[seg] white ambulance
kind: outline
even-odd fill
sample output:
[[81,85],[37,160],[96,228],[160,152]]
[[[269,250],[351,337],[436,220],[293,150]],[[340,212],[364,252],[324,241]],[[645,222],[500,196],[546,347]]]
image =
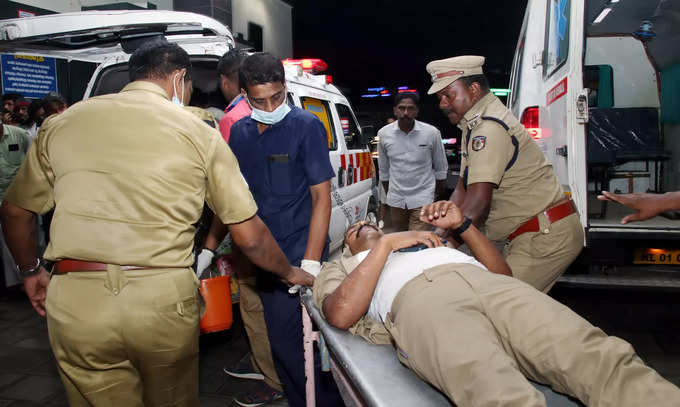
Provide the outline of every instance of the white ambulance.
[[[622,225],[619,220],[631,211],[619,205],[597,201],[596,196],[602,190],[625,193],[680,191],[680,49],[675,41],[680,40],[680,2],[656,0],[529,0],[512,67],[508,106],[522,122],[550,160],[563,187],[576,203],[586,235],[586,248],[580,260],[593,271],[607,270],[609,275],[565,276],[568,281],[611,285],[680,286],[679,274],[671,273],[680,267],[680,222],[671,215]],[[631,271],[637,278],[626,277]]]
[[[53,86],[72,103],[94,96],[117,92],[128,83],[127,62],[131,54],[141,43],[155,37],[162,37],[181,46],[191,55],[194,92],[191,103],[203,107],[224,107],[226,103],[218,87],[216,68],[219,58],[234,45],[233,37],[228,28],[211,18],[193,13],[166,11],[90,11],[88,12],[58,14],[0,21],[0,50],[4,63],[11,67],[12,72],[3,70],[2,75],[22,76],[37,89]],[[331,83],[331,76],[318,74],[327,67],[322,60],[286,60],[284,65],[289,94],[288,102],[314,113],[323,123],[327,133],[330,159],[337,174],[331,183],[332,213],[329,233],[332,251],[341,246],[345,230],[349,224],[365,219],[376,220],[376,200],[373,196],[374,171],[367,146],[375,132],[372,128],[360,128],[347,98]],[[3,88],[3,93],[17,90]]]

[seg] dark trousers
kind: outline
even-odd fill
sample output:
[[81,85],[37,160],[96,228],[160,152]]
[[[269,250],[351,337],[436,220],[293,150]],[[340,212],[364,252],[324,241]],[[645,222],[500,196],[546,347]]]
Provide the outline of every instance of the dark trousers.
[[[263,303],[265,320],[275,366],[290,406],[295,407],[305,407],[305,382],[301,305],[299,296],[289,294],[286,286],[278,281],[270,274],[260,271],[258,278],[259,293]],[[321,372],[321,365],[319,355],[315,348],[315,373],[316,401],[318,406],[344,406],[336,385],[330,372]]]

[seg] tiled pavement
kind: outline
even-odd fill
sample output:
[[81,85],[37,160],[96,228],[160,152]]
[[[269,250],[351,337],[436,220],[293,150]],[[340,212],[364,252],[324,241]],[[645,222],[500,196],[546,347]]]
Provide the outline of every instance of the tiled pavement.
[[[583,290],[561,289],[557,287],[551,294],[609,333],[630,341],[645,361],[674,383],[680,385],[680,321],[680,296],[676,293],[632,293],[624,291]],[[48,343],[45,321],[34,312],[26,299],[22,296],[17,299],[0,301],[0,407],[68,406]],[[248,349],[240,320],[236,319],[234,327],[229,331],[201,337],[200,372],[201,405],[209,407],[226,406],[236,406],[232,401],[234,395],[247,389],[255,383],[251,381],[230,378],[222,372],[223,365],[237,362]],[[274,406],[288,406],[284,400]]]

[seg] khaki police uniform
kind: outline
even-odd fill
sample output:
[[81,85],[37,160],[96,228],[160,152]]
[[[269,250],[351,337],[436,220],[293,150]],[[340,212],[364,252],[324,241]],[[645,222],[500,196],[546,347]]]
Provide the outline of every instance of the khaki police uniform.
[[[585,240],[578,214],[573,207],[573,213],[552,223],[544,212],[565,201],[565,196],[548,160],[523,126],[501,102],[497,97],[490,93],[480,99],[457,124],[463,133],[461,148],[461,176],[465,188],[474,183],[488,182],[494,185],[489,214],[482,229],[488,239],[494,241],[508,241],[504,248],[504,255],[515,277],[543,291],[547,292],[580,252]],[[480,74],[484,57],[469,56],[452,58],[432,62],[426,67],[433,79],[433,85],[428,93],[438,92],[461,77]],[[515,230],[535,217],[538,222],[538,230],[521,234],[509,240]]]
[[[627,407],[650,406],[677,406],[680,402],[680,390],[646,365],[636,354],[630,344],[616,337],[608,336],[600,329],[592,325],[565,306],[517,279],[491,273],[471,264],[444,264],[427,270],[404,285],[395,298],[385,324],[365,316],[349,328],[350,332],[378,344],[396,344],[399,360],[425,380],[443,392],[459,406],[505,406],[510,407],[545,406],[545,398],[526,378],[552,386],[555,390],[578,398],[587,405]],[[315,281],[313,289],[315,305],[321,310],[325,298],[337,288],[358,263],[355,256],[345,256],[338,262],[326,263]]]
[[[247,259],[243,259],[235,270],[239,288],[239,310],[251,347],[251,362],[256,371],[262,373],[265,383],[280,392],[284,391],[275,368],[264,317],[264,309],[256,287],[255,269]],[[183,107],[213,128],[220,129],[219,124],[211,112],[203,108],[192,106]]]
[[255,215],[257,208],[232,153],[215,130],[168,100],[168,95],[157,85],[144,81],[136,81],[126,86],[120,93],[95,97],[74,105],[62,114],[47,119],[5,197],[11,203],[37,213],[55,209],[51,230],[52,238],[44,255],[49,260],[73,259],[107,264],[106,271],[80,271],[53,275],[48,290],[46,305],[50,340],[71,405],[124,406],[198,406],[198,327],[200,315],[198,282],[192,269],[194,228],[206,201],[224,224],[241,222]]

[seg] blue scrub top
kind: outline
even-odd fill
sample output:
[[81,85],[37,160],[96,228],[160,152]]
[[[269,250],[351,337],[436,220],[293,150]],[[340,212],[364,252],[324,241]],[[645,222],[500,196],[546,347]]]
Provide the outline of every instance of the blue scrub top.
[[[229,144],[239,163],[240,169],[248,184],[258,207],[257,213],[268,227],[291,264],[298,265],[303,258],[306,248],[312,209],[312,199],[309,187],[327,181],[335,176],[329,157],[326,133],[324,126],[316,116],[297,107],[293,107],[282,121],[267,128],[262,134],[258,133],[256,122],[247,115],[232,126]],[[327,238],[322,261],[326,259],[328,251],[328,238]]]

